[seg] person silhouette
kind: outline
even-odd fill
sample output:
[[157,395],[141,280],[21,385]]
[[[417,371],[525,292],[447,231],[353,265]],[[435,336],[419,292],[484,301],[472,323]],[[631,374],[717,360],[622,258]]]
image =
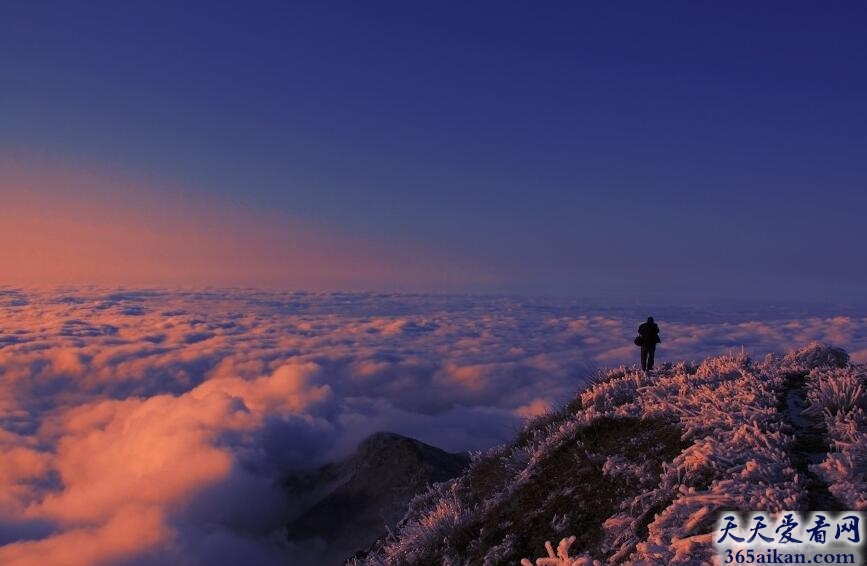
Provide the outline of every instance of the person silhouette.
[[656,345],[662,342],[659,336],[659,327],[654,321],[653,317],[648,317],[647,321],[641,324],[638,328],[638,333],[640,338],[641,354],[641,368],[646,372],[653,369]]

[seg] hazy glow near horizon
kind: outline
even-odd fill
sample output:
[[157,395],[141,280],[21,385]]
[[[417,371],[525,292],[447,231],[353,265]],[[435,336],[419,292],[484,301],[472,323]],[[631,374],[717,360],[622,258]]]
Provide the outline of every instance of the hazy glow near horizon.
[[472,269],[418,249],[409,250],[339,228],[317,225],[288,212],[274,212],[237,206],[224,199],[205,200],[109,172],[80,168],[30,164],[26,166],[0,162],[0,193],[4,198],[0,211],[0,261],[4,283],[31,287],[73,284],[151,286],[246,286],[271,288],[358,289],[395,289],[412,290],[476,285],[484,279]]

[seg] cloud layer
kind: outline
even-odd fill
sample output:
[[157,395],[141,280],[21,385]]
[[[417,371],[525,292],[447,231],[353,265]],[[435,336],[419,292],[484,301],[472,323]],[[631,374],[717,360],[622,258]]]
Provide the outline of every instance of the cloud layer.
[[[47,291],[0,290],[0,470],[0,564],[47,564],[281,564],[289,552],[300,561],[316,556],[316,544],[290,548],[280,528],[305,502],[291,500],[274,484],[289,470],[314,466],[346,454],[367,434],[387,428],[452,450],[481,449],[509,438],[524,420],[564,401],[596,367],[635,363],[634,330],[646,312],[496,297],[235,291],[110,291],[90,288]],[[731,309],[656,309],[663,336],[659,359],[696,359],[744,346],[756,356],[820,340],[846,347],[857,361],[867,361],[867,318],[857,312]]]

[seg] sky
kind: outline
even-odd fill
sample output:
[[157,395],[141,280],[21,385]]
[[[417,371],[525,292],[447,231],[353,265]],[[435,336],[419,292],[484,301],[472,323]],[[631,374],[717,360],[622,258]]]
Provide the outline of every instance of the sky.
[[523,2],[213,2],[33,2],[4,2],[0,9],[0,196],[20,195],[3,204],[3,274],[16,284],[54,283],[232,285],[290,288],[519,292],[587,295],[858,300],[867,280],[863,216],[867,206],[867,134],[864,9],[863,3],[765,2],[553,2],[542,5]]

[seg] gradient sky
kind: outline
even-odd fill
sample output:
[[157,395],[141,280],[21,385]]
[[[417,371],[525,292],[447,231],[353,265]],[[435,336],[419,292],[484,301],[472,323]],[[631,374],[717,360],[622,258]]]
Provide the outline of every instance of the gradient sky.
[[[130,266],[145,248],[153,259],[162,255],[138,242],[105,256],[113,266],[94,282],[192,283],[536,292],[821,300],[859,300],[867,283],[867,190],[867,6],[856,2],[378,2],[47,2],[4,2],[0,8],[0,134],[0,191],[34,196],[21,210],[42,199],[98,199],[75,188],[82,170],[99,178],[105,196],[120,174],[137,194],[109,214],[121,233],[141,200],[154,200],[154,210],[188,207],[238,211],[233,234],[267,222],[305,224],[305,256],[280,255],[295,236],[260,234],[237,246],[215,241],[214,248],[260,258],[240,266],[215,253],[212,266],[173,280],[146,277]],[[28,226],[15,207],[6,210],[20,224],[4,232],[3,277],[25,282],[64,277],[19,263],[38,239],[37,257],[53,257],[94,241],[76,238],[75,222],[99,223],[98,206],[78,217],[61,205],[60,211]],[[269,269],[267,263],[290,262],[298,272]],[[65,226],[40,240],[45,223]],[[368,268],[348,265],[342,257],[354,257]],[[160,268],[175,273],[183,258]]]

